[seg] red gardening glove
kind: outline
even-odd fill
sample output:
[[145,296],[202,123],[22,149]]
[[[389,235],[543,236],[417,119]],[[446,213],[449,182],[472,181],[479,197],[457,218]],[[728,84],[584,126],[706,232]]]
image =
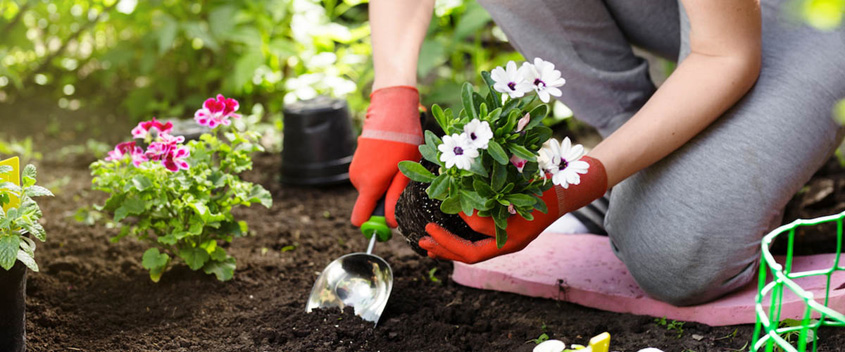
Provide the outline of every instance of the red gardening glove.
[[350,179],[359,193],[356,203],[352,212],[351,221],[353,225],[360,226],[370,218],[379,200],[385,195],[385,216],[389,226],[397,227],[395,216],[395,206],[400,195],[410,181],[398,169],[398,162],[406,160],[419,161],[421,157],[418,147],[423,141],[423,135],[420,123],[419,102],[419,93],[415,88],[407,86],[396,86],[376,90],[371,95],[371,102],[364,122],[362,134],[358,139],[358,145],[349,169]]
[[580,175],[580,183],[566,188],[556,186],[545,192],[541,197],[548,207],[548,212],[545,214],[538,211],[533,211],[534,220],[528,221],[518,215],[511,216],[508,220],[507,231],[508,237],[504,246],[500,249],[496,246],[495,233],[495,225],[491,217],[470,216],[460,213],[460,215],[473,230],[492,237],[474,242],[463,239],[434,223],[429,223],[426,227],[426,232],[430,234],[419,241],[420,247],[428,251],[428,255],[433,258],[454,260],[471,264],[487,260],[494,257],[522,250],[552,223],[565,214],[588,204],[602,196],[607,191],[607,174],[601,162],[587,155],[580,159],[590,164],[587,173]]

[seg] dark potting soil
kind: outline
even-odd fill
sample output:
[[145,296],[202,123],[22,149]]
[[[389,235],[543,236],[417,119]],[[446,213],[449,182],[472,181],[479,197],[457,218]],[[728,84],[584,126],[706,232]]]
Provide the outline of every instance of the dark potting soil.
[[[429,198],[425,190],[429,187],[429,184],[411,181],[400,196],[396,206],[396,217],[398,225],[397,232],[401,233],[413,250],[423,256],[427,256],[426,251],[421,248],[418,243],[426,234],[425,228],[428,223],[435,223],[455,234],[470,241],[478,241],[489,237],[476,232],[457,214],[447,214],[440,211],[441,201]],[[433,173],[436,169],[436,164],[423,160],[421,164]]]
[[[305,300],[318,273],[334,258],[366,248],[365,238],[347,221],[357,193],[351,186],[317,189],[286,187],[278,184],[279,157],[265,155],[257,157],[255,170],[247,178],[265,185],[274,195],[275,206],[269,210],[260,207],[238,210],[236,215],[248,221],[254,235],[236,240],[228,249],[239,262],[233,281],[223,283],[179,263],[164,275],[160,283],[152,283],[140,263],[145,247],[129,239],[113,244],[108,241],[118,231],[105,225],[87,226],[70,218],[79,207],[104,200],[102,194],[91,191],[86,163],[41,163],[39,179],[44,184],[70,182],[54,189],[58,196],[42,200],[48,243],[40,244],[36,253],[42,272],[27,275],[27,336],[30,351],[530,351],[541,334],[570,343],[586,344],[589,338],[607,330],[612,335],[611,351],[635,351],[650,346],[670,351],[731,351],[743,348],[750,341],[753,325],[713,327],[687,322],[678,329],[669,329],[649,317],[610,313],[561,302],[462,287],[450,281],[451,264],[418,256],[398,234],[390,242],[377,244],[374,251],[393,266],[395,278],[393,293],[378,327],[338,310],[304,313]],[[820,351],[839,351],[845,344],[845,328],[822,330]]]

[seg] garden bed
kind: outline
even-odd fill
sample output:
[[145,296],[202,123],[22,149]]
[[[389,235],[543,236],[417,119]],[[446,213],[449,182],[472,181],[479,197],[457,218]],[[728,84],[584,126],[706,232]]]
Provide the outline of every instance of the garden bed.
[[[261,183],[273,193],[275,205],[270,211],[259,206],[238,211],[250,224],[254,235],[235,242],[229,252],[239,260],[233,281],[222,283],[208,275],[177,265],[155,285],[140,264],[142,246],[126,239],[115,245],[107,240],[117,232],[102,225],[87,226],[71,218],[78,207],[103,200],[103,194],[91,191],[86,163],[46,163],[42,168],[44,183],[69,175],[72,182],[59,189],[55,199],[44,199],[43,205],[49,241],[39,248],[38,259],[43,272],[30,274],[27,287],[27,334],[30,351],[199,351],[530,351],[541,333],[571,343],[585,343],[592,336],[608,330],[612,336],[611,350],[634,351],[650,346],[672,351],[730,351],[742,348],[751,339],[752,325],[716,328],[687,322],[681,330],[655,322],[654,318],[604,312],[566,303],[461,287],[448,280],[451,264],[417,256],[398,234],[388,244],[378,244],[374,250],[392,265],[396,281],[391,298],[377,329],[347,312],[331,311],[304,314],[305,300],[318,273],[334,258],[366,247],[365,239],[347,220],[357,194],[351,186],[317,189],[285,187],[277,183],[279,164],[277,156],[261,155],[256,160],[256,169],[246,179]],[[829,329],[821,331],[821,351],[832,351],[845,344],[845,331]]]

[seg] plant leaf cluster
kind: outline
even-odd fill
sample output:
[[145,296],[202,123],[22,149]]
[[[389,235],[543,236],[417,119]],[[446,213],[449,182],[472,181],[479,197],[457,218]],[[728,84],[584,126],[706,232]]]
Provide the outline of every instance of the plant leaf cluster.
[[[455,168],[446,169],[440,158],[441,154],[437,147],[444,142],[430,130],[425,132],[425,144],[418,147],[424,159],[438,166],[437,173],[431,172],[418,162],[404,161],[399,164],[399,169],[412,180],[430,184],[426,191],[430,198],[442,201],[440,210],[448,214],[464,213],[471,216],[475,210],[481,217],[492,217],[495,223],[497,245],[501,248],[507,240],[507,220],[514,212],[527,220],[533,220],[532,211],[537,210],[547,213],[547,207],[540,197],[552,184],[545,181],[537,160],[540,150],[545,142],[551,138],[552,130],[542,125],[542,121],[549,113],[548,105],[537,102],[535,96],[504,100],[502,95],[494,90],[489,72],[482,72],[482,76],[488,87],[486,96],[477,93],[471,83],[465,83],[461,89],[462,109],[456,115],[452,109],[443,110],[439,105],[432,106],[432,113],[437,123],[447,135],[461,133],[465,125],[475,119],[488,122],[494,134],[486,149],[481,149],[470,170],[462,170]],[[513,156],[528,160],[521,173],[510,161]],[[517,131],[518,121],[528,114],[530,120],[521,131]]]
[[92,164],[93,188],[108,193],[109,197],[103,205],[94,207],[112,213],[115,221],[123,225],[119,234],[111,240],[115,242],[127,236],[134,237],[152,246],[142,255],[142,266],[150,272],[150,278],[156,283],[172,262],[178,258],[192,269],[215,275],[220,282],[233,278],[236,260],[227,253],[225,248],[234,238],[247,236],[248,223],[234,219],[232,211],[235,207],[259,204],[269,208],[273,205],[270,193],[262,186],[241,180],[239,174],[252,168],[251,153],[264,150],[257,142],[257,135],[248,131],[234,131],[223,133],[204,133],[198,141],[190,141],[187,145],[192,153],[187,160],[191,168],[174,173],[167,170],[158,163],[146,162],[135,168],[128,158],[115,161],[97,161]]
[[[36,248],[36,244],[27,234],[43,242],[47,239],[45,230],[39,222],[43,215],[39,206],[32,197],[54,196],[49,190],[36,184],[37,169],[31,163],[22,170],[22,186],[9,182],[0,182],[0,266],[5,270],[10,270],[18,260],[37,273],[39,268],[34,258],[34,252]],[[8,174],[14,172],[12,166],[0,166],[0,175]],[[20,200],[19,207],[8,207],[4,212],[3,207],[9,205],[14,197]]]

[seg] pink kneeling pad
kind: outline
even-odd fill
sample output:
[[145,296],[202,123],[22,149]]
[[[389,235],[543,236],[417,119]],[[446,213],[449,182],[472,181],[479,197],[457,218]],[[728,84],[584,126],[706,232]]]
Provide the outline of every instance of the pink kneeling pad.
[[[453,280],[462,285],[482,289],[510,292],[529,296],[550,298],[608,311],[665,318],[682,321],[692,321],[714,326],[754,323],[756,319],[754,307],[757,290],[757,279],[737,291],[712,302],[696,306],[678,307],[650,298],[638,286],[622,262],[613,254],[607,237],[588,234],[566,234],[544,233],[522,251],[499,257],[474,265],[455,262]],[[831,268],[835,254],[824,254],[811,256],[794,256],[793,272]],[[845,286],[845,272],[839,271],[832,274],[829,307],[840,312],[845,312],[845,289],[836,289]],[[802,318],[805,306],[802,300],[790,292],[785,292],[781,318]],[[794,280],[800,286],[821,300],[825,294],[825,279],[822,275]],[[764,305],[768,311],[768,298]]]

